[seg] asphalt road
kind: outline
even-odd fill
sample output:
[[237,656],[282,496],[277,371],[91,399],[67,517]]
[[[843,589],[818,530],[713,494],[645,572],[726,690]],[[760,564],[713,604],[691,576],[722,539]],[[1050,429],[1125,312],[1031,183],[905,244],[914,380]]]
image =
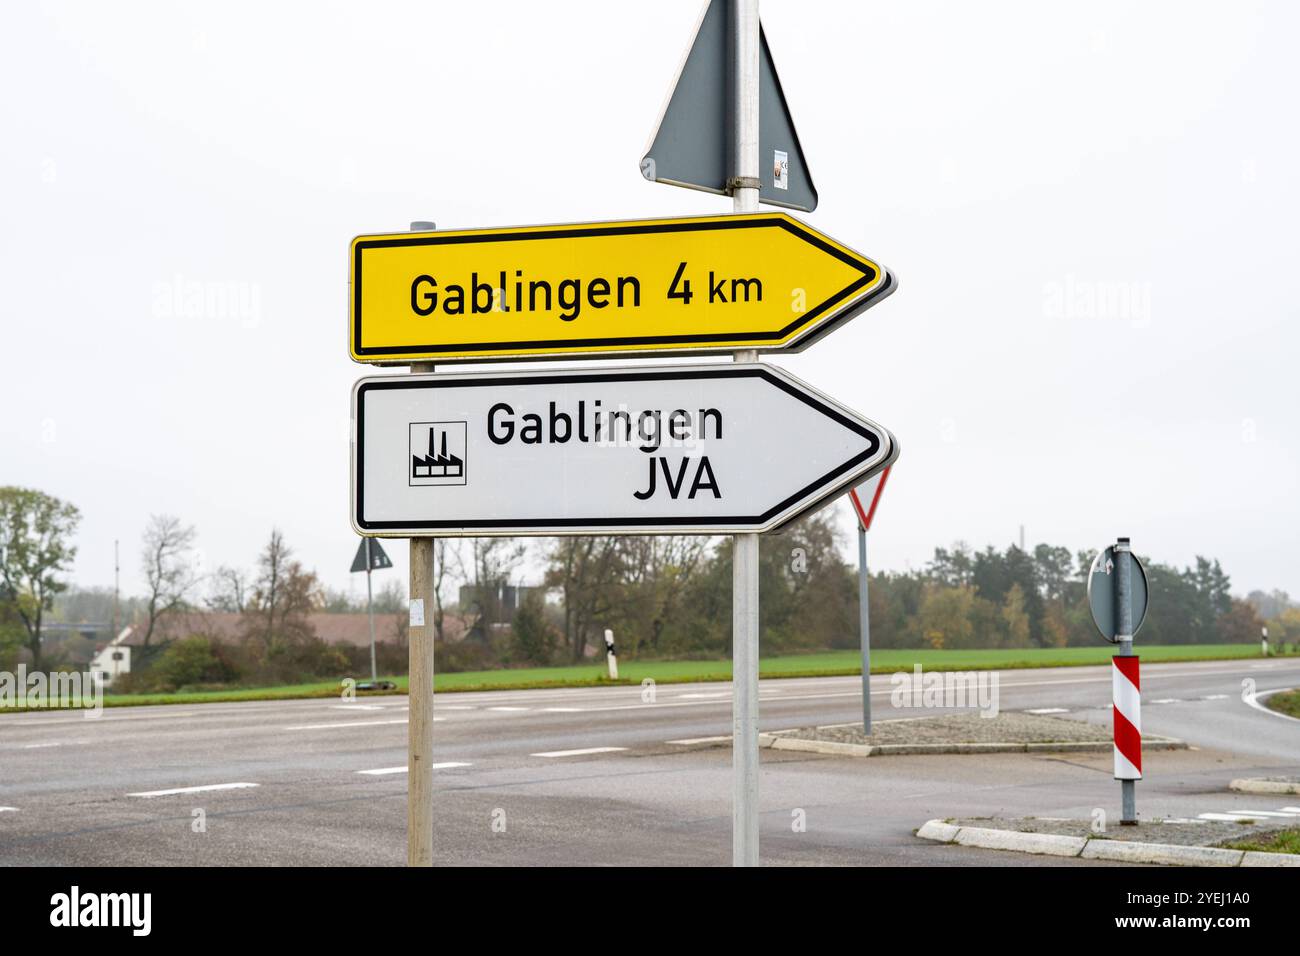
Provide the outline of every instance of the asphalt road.
[[[401,864],[405,860],[406,698],[394,696],[345,702],[323,700],[110,709],[94,720],[72,711],[0,715],[0,864],[151,865],[303,864],[314,865]],[[730,734],[730,687],[726,684],[661,685],[650,702],[637,687],[438,695],[438,760],[448,765],[436,771],[436,858],[440,864],[725,864],[730,862],[730,750],[709,738]],[[763,862],[773,864],[1059,865],[1059,860],[930,844],[911,835],[916,826],[932,817],[1002,815],[1088,817],[1096,806],[1118,815],[1118,794],[1108,754],[941,756],[849,758],[764,751],[761,784]],[[1144,732],[1185,738],[1194,750],[1147,753],[1137,806],[1146,817],[1244,811],[1288,812],[1300,799],[1250,797],[1226,790],[1233,777],[1300,772],[1300,723],[1260,711],[1243,700],[1243,680],[1260,690],[1300,686],[1300,660],[1143,665]],[[1067,716],[1109,724],[1110,669],[1093,667],[1000,672],[1002,710],[1063,709]],[[760,691],[763,729],[852,722],[861,715],[858,678],[765,680]],[[876,720],[942,713],[891,707],[888,676],[872,679]]]

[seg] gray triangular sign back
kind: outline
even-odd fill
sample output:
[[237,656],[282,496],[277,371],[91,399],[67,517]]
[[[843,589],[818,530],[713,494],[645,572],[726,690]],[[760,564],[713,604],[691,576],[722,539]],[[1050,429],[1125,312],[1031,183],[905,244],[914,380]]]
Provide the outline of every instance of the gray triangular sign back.
[[369,544],[371,570],[393,567],[391,561],[377,539],[363,539],[359,544],[358,549],[351,566],[351,573],[367,571],[367,547]]
[[[648,180],[726,195],[731,166],[729,139],[728,48],[731,3],[726,0],[709,0],[640,168]],[[767,43],[760,26],[760,202],[810,212],[817,206],[817,196]]]

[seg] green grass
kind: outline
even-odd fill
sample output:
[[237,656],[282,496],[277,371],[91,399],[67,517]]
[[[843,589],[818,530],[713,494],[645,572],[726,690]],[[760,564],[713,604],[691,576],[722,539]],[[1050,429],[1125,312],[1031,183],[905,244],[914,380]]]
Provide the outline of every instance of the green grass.
[[1276,693],[1264,699],[1264,703],[1270,708],[1284,714],[1300,719],[1300,690]]
[[1300,828],[1292,828],[1269,833],[1249,840],[1222,844],[1228,848],[1250,851],[1295,854],[1300,854]]
[[[922,649],[880,649],[872,651],[872,673],[887,673],[911,669],[916,663],[927,669],[964,670],[1012,669],[1106,664],[1113,652],[1110,645],[1090,647],[1012,650],[1002,649],[944,650]],[[435,687],[440,692],[610,686],[603,662],[572,666],[449,673],[437,673]],[[150,694],[105,694],[105,707],[337,697],[342,692],[339,680],[294,685]],[[731,662],[724,661],[657,661],[620,663],[620,685],[636,685],[648,677],[658,683],[725,681],[731,678]],[[772,657],[760,661],[761,676],[772,678],[859,675],[860,652],[853,650]],[[1258,656],[1257,645],[1192,645],[1139,647],[1139,657],[1150,662],[1164,662],[1251,658]],[[401,694],[408,690],[406,677],[392,677]]]

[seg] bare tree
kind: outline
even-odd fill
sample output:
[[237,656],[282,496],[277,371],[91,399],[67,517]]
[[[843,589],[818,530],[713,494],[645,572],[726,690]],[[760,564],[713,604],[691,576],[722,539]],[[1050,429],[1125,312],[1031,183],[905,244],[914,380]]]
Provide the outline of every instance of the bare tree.
[[441,593],[444,581],[448,578],[450,564],[454,562],[461,567],[459,542],[450,542],[444,538],[434,539],[434,574],[433,589],[435,641],[445,641],[444,623],[445,619],[445,608]]
[[513,572],[523,560],[526,552],[526,545],[517,539],[503,538],[478,538],[469,540],[468,559],[460,549],[447,552],[444,557],[457,563],[460,579],[470,585],[473,593],[473,603],[471,609],[461,608],[462,612],[469,611],[473,616],[470,631],[482,635],[486,634],[490,625],[499,622],[502,591]]
[[196,536],[194,528],[183,524],[173,515],[153,515],[150,519],[143,536],[142,565],[148,590],[145,612],[144,634],[139,648],[140,656],[147,661],[175,638],[170,638],[154,643],[154,638],[159,635],[159,626],[167,616],[186,606],[188,597],[199,581],[191,560],[191,552]]
[[572,660],[577,663],[584,659],[592,630],[606,620],[616,607],[619,590],[617,586],[625,561],[621,539],[613,537],[555,538],[549,553],[549,567],[546,580],[548,585],[560,587],[563,593],[564,636]]
[[299,562],[292,559],[292,550],[285,542],[282,533],[273,529],[267,545],[259,559],[259,572],[244,612],[244,636],[259,640],[269,652],[277,642],[294,642],[312,635],[313,630],[306,616],[320,604],[322,598],[320,585],[315,574],[304,570]]
[[228,566],[221,566],[214,573],[211,580],[210,593],[205,602],[211,610],[242,614],[246,609],[250,585],[247,574],[243,570]]
[[630,647],[629,657],[635,657],[646,643],[653,654],[660,651],[660,642],[665,630],[677,617],[687,588],[694,574],[708,553],[711,539],[699,536],[646,536],[621,538],[624,560],[622,588],[623,596],[619,602],[620,620],[631,639],[620,637],[620,643],[626,642]]

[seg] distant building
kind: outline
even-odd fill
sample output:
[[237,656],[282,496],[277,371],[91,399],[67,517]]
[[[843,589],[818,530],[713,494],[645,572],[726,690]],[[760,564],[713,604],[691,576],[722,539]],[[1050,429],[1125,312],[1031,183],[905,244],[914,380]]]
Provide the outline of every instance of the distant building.
[[474,585],[461,585],[458,594],[459,607],[462,613],[481,612],[487,624],[500,624],[509,623],[513,618],[515,613],[533,592],[546,590],[535,586],[515,585],[502,583],[488,589],[485,600],[479,587]]
[[105,687],[111,687],[114,681],[123,674],[131,673],[131,649],[127,643],[133,632],[133,628],[127,625],[114,640],[96,652],[87,669],[91,674],[99,677]]

